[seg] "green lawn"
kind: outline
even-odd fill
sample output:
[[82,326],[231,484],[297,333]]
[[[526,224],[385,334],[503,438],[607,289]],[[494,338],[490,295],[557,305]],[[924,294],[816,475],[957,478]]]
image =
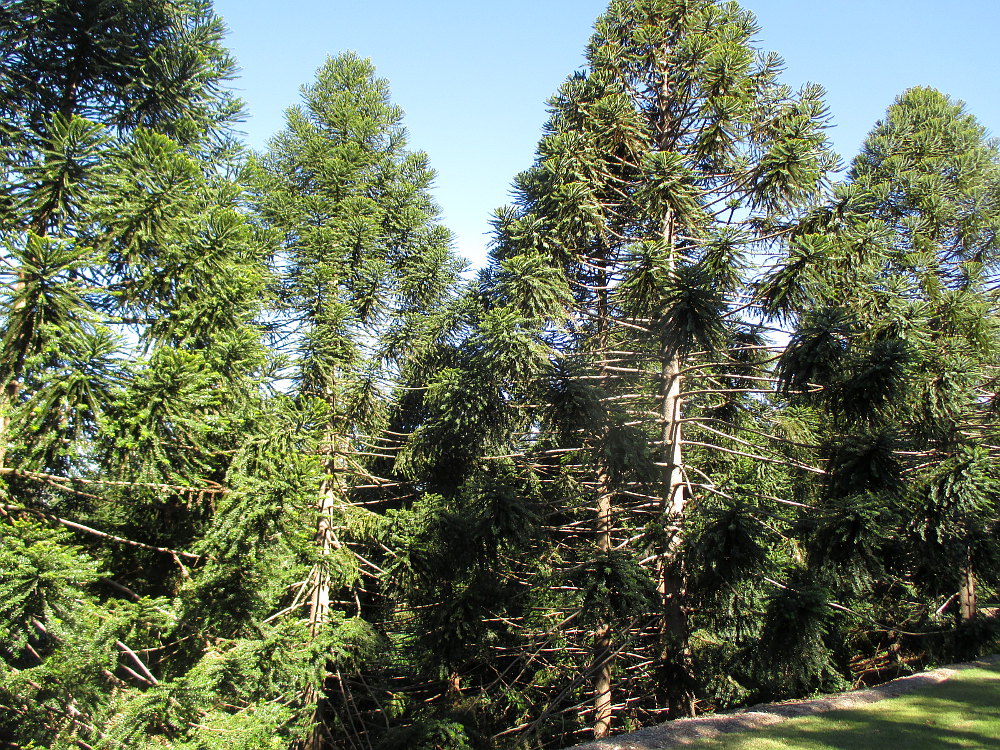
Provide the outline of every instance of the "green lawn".
[[874,750],[938,750],[950,748],[1000,748],[1000,663],[989,667],[964,670],[945,682],[903,697],[885,700],[856,709],[834,711],[817,717],[797,718],[770,728],[734,734],[690,745],[697,750]]

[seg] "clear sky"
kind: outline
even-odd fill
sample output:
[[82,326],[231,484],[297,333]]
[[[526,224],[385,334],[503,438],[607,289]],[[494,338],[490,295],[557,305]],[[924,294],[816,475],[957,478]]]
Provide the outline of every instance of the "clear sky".
[[[438,174],[435,191],[446,224],[456,233],[456,249],[478,266],[485,258],[491,212],[508,201],[512,177],[530,165],[546,114],[545,103],[566,76],[579,67],[594,19],[606,9],[606,0],[507,0],[497,3],[456,0],[375,0],[367,3],[350,0],[215,0],[215,6],[230,28],[228,43],[242,69],[236,88],[246,102],[250,117],[244,126],[250,146],[260,150],[283,125],[283,109],[298,102],[300,85],[311,83],[325,57],[350,49],[373,61],[380,76],[389,79],[394,102],[405,109],[411,149],[425,150]],[[914,85],[930,85],[966,102],[969,110],[995,135],[1000,135],[1000,63],[995,38],[1000,26],[1000,0],[745,0],[742,4],[758,15],[761,47],[779,52],[788,63],[784,80],[795,87],[810,81],[824,85],[835,125],[831,135],[838,152],[849,161],[867,133],[899,93]]]

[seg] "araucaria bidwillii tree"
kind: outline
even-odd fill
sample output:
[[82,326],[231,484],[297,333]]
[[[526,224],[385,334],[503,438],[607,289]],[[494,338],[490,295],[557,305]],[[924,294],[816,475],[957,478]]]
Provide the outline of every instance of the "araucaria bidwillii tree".
[[[742,454],[764,454],[764,461],[788,462],[769,446],[741,439],[772,382],[760,363],[766,348],[748,292],[755,253],[780,242],[791,220],[818,194],[832,160],[825,141],[826,112],[816,85],[796,92],[778,81],[781,59],[754,48],[755,19],[735,3],[710,0],[633,0],[612,2],[587,48],[587,67],[567,81],[555,98],[535,166],[516,179],[517,204],[498,213],[494,265],[487,283],[550,346],[550,366],[536,376],[549,385],[532,393],[537,425],[523,451],[543,464],[547,455],[563,455],[559,465],[535,468],[547,480],[560,473],[577,489],[559,497],[553,512],[564,527],[556,564],[578,581],[579,607],[594,639],[590,664],[577,666],[592,679],[594,736],[608,734],[616,705],[629,715],[646,704],[642,691],[651,685],[629,665],[637,652],[652,665],[658,701],[673,717],[693,713],[696,676],[691,661],[685,563],[685,528],[692,503],[704,507],[736,501],[717,491],[723,477],[738,481],[751,469],[737,463]],[[623,686],[616,700],[613,687],[616,665]],[[588,538],[581,527],[588,512],[593,530]]]
[[[804,513],[801,528],[809,530],[803,543],[811,579],[872,621],[887,624],[860,639],[874,656],[856,663],[858,673],[897,663],[907,637],[911,648],[955,657],[976,640],[971,626],[959,639],[943,639],[943,614],[967,625],[975,620],[977,567],[986,581],[996,582],[997,474],[989,461],[995,420],[998,325],[995,290],[1000,230],[1000,152],[979,123],[958,104],[934,89],[916,88],[902,94],[868,136],[843,185],[838,186],[831,201],[803,223],[788,256],[761,286],[774,312],[796,321],[795,332],[779,366],[784,382],[795,389],[812,382],[814,392],[793,397],[791,408],[810,416],[817,433],[815,460],[825,459],[828,476],[803,496],[813,507]],[[785,648],[784,663],[801,657]]]
[[384,662],[393,645],[382,640],[393,616],[384,601],[383,560],[391,551],[385,544],[383,511],[405,509],[408,491],[392,473],[392,459],[404,435],[395,432],[399,395],[416,384],[421,362],[447,332],[446,302],[453,295],[461,265],[450,250],[450,233],[437,222],[437,210],[428,193],[433,176],[424,153],[407,151],[401,110],[390,102],[387,82],[376,77],[371,63],[349,53],[330,59],[319,71],[315,83],[303,89],[303,104],[288,111],[286,129],[272,140],[269,150],[251,168],[255,210],[278,244],[274,259],[281,307],[274,312],[288,357],[289,407],[302,415],[294,441],[313,465],[315,484],[304,507],[290,508],[313,529],[311,544],[300,550],[310,569],[283,618],[305,617],[317,660],[315,680],[304,687],[301,699],[312,712],[312,728],[304,746],[312,749],[330,745],[341,735],[368,731],[357,706],[372,696],[351,696],[347,680],[372,668],[362,657],[368,653],[376,664]]
[[54,1],[18,0],[0,8],[0,340],[0,704],[0,738],[17,746],[138,746],[142,742],[180,743],[218,720],[244,731],[240,717],[211,698],[219,683],[197,677],[199,660],[209,648],[201,617],[186,610],[180,599],[203,557],[193,550],[210,524],[255,387],[252,375],[262,356],[253,320],[262,290],[263,267],[226,170],[234,164],[228,127],[240,105],[225,89],[234,64],[220,42],[225,27],[203,0]]
[[995,416],[1000,324],[996,295],[997,274],[1000,269],[1000,148],[962,104],[931,88],[914,88],[901,95],[867,139],[850,172],[852,186],[870,200],[866,213],[886,228],[880,244],[870,243],[860,258],[876,289],[885,283],[894,299],[861,313],[866,328],[894,327],[907,347],[910,379],[893,415],[903,454],[901,465],[907,484],[904,516],[909,518],[905,532],[911,544],[910,570],[897,570],[898,575],[911,575],[920,594],[947,597],[958,591],[954,608],[960,622],[976,618],[976,567],[995,582],[998,574],[996,554],[988,540],[994,534],[998,518],[996,495],[998,477],[988,449],[997,428]]

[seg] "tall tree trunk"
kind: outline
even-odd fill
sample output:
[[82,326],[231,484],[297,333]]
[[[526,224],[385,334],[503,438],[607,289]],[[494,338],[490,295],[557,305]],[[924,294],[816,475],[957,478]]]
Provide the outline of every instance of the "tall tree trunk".
[[658,559],[658,587],[661,601],[658,662],[656,672],[660,700],[666,707],[671,718],[694,715],[693,678],[687,613],[685,607],[685,583],[680,551],[682,528],[686,499],[686,485],[683,472],[681,368],[680,358],[675,354],[666,353],[662,367],[660,386],[662,429],[661,435],[663,474],[663,490],[662,509],[667,539]]
[[10,413],[16,401],[18,390],[18,385],[16,381],[12,381],[0,389],[0,467],[5,467],[6,455],[8,446],[10,423]]
[[[599,622],[595,630],[592,661],[594,700],[594,738],[600,739],[609,735],[612,723],[612,698],[613,644],[611,624],[606,622]],[[613,493],[611,487],[611,474],[602,450],[597,471],[598,491],[596,501],[595,538],[598,558],[605,558],[612,550],[613,513]],[[608,354],[609,303],[607,287],[606,256],[596,262],[601,268],[597,275],[598,298],[597,347],[601,361],[600,370],[600,383],[605,386],[610,375],[607,369]]]
[[[340,472],[341,467],[337,457],[330,457],[325,463],[325,478],[321,484],[317,506],[318,515],[315,542],[320,555],[324,558],[342,546],[335,532],[335,511],[346,503]],[[330,576],[325,564],[321,563],[316,570],[310,598],[309,621],[311,635],[315,636],[328,618],[331,598]]]
[[[610,623],[600,622],[595,630],[592,665],[594,698],[594,738],[599,739],[606,737],[610,732],[612,721],[612,635]],[[610,479],[606,470],[602,467],[598,474],[598,486],[597,511],[595,529],[597,550],[600,556],[608,555],[612,546],[613,503],[610,487]]]
[[[662,509],[666,540],[658,560],[658,585],[661,602],[657,683],[661,705],[665,705],[671,718],[694,715],[693,671],[687,614],[684,601],[686,589],[681,551],[683,519],[686,501],[686,484],[684,474],[682,432],[682,360],[668,334],[661,351],[661,374],[658,393],[661,407],[661,463],[663,467],[662,490]],[[676,227],[673,213],[668,211],[663,222],[662,236],[670,254],[669,263],[671,273],[676,267],[675,235]]]
[[976,578],[970,555],[960,572],[959,601],[959,622],[966,623],[973,621],[977,616],[977,603]]
[[[317,502],[317,526],[315,545],[322,558],[312,573],[309,610],[309,627],[311,636],[316,637],[329,618],[332,591],[330,575],[326,558],[343,545],[336,533],[336,512],[346,504],[346,489],[343,484],[342,460],[339,454],[343,446],[340,437],[331,431],[327,438],[327,449],[330,453],[324,464],[324,478],[320,486]],[[329,732],[325,724],[324,710],[325,706],[324,680],[319,684],[310,686],[302,697],[307,705],[311,705],[313,712],[312,720],[313,726],[304,744],[304,750],[322,750],[326,745]]]

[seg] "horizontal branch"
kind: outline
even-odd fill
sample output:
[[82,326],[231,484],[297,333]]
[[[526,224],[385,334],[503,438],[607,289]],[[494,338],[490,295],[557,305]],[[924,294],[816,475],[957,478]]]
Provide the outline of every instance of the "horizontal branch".
[[135,487],[173,491],[188,494],[226,494],[229,490],[214,483],[210,486],[201,488],[161,483],[135,482],[125,481],[95,479],[76,477],[66,477],[5,467],[0,467],[0,475],[7,475],[30,480],[35,479],[49,482],[122,487]]
[[159,682],[149,669],[133,650],[120,640],[116,640],[116,644],[122,651],[128,655],[144,675],[144,680],[154,686],[159,684]]
[[191,553],[148,544],[118,536],[105,532],[62,518],[50,513],[25,507],[6,504],[0,504],[0,509],[8,513],[17,513],[35,516],[80,532],[126,545],[170,555],[176,559],[182,557],[196,562],[202,560],[202,556]]
[[[827,473],[825,470],[792,461],[784,460],[778,460],[755,454],[748,453],[711,444],[686,439],[681,442],[686,445],[693,445],[721,451],[722,452],[758,460],[777,465],[801,469],[815,474],[824,475]],[[666,466],[666,464],[656,464],[659,466]]]

